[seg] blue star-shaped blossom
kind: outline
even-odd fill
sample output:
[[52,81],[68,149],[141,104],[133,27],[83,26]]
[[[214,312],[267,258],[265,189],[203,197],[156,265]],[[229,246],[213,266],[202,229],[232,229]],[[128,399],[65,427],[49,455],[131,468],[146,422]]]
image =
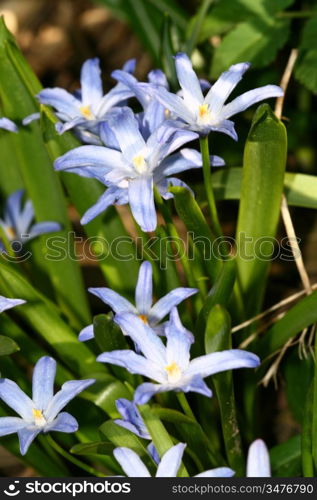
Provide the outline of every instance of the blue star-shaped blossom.
[[[172,309],[186,299],[198,292],[198,289],[181,287],[176,288],[160,299],[153,305],[153,294],[152,267],[150,262],[146,261],[141,264],[139,271],[138,279],[135,291],[135,306],[126,299],[111,289],[107,288],[89,288],[90,292],[98,297],[105,303],[111,307],[116,314],[121,314],[129,312],[140,318],[143,322],[148,324],[155,330],[157,334],[164,334],[165,323],[159,324],[163,318],[169,314]],[[93,325],[89,325],[82,330],[79,335],[79,341],[85,341],[94,338]]]
[[156,383],[143,383],[135,390],[134,399],[135,404],[145,404],[155,394],[168,391],[185,392],[193,391],[209,397],[213,396],[212,392],[206,384],[203,379],[213,374],[238,368],[255,368],[260,364],[260,360],[255,354],[242,350],[234,349],[217,352],[201,356],[190,361],[190,347],[193,342],[193,337],[181,324],[176,308],[173,308],[169,322],[165,329],[166,339],[166,346],[151,328],[130,312],[116,316],[116,322],[125,334],[130,336],[142,354],[137,354],[131,350],[120,350],[103,353],[97,357],[97,361],[108,363],[123,367],[133,374],[139,374],[158,382]]
[[267,98],[278,97],[283,96],[283,91],[280,87],[273,85],[268,85],[251,90],[239,96],[226,105],[227,99],[238,83],[241,79],[246,70],[250,67],[250,63],[239,63],[230,67],[228,71],[224,72],[212,86],[204,97],[199,80],[192,67],[191,61],[185,53],[178,53],[175,57],[175,63],[177,75],[182,91],[182,96],[171,93],[162,87],[158,88],[156,92],[157,99],[163,104],[176,116],[182,120],[187,125],[189,129],[197,132],[202,135],[206,135],[211,131],[216,131],[226,133],[237,141],[237,135],[234,128],[234,124],[229,118],[243,111],[252,105]]
[[[133,96],[129,88],[119,83],[104,96],[103,90],[99,60],[97,57],[86,61],[83,65],[81,71],[81,89],[74,95],[61,88],[51,88],[43,89],[37,96],[38,100],[43,104],[52,106],[57,111],[57,115],[61,122],[57,124],[57,131],[61,134],[66,131],[74,128],[80,139],[84,142],[94,144],[101,144],[99,137],[99,125],[118,104],[123,103],[129,98]],[[124,71],[133,72],[135,67],[135,60],[129,60],[123,67]],[[25,125],[36,119],[40,116],[36,113],[25,118],[23,122]]]
[[[114,456],[128,477],[151,477],[151,474],[138,455],[131,449],[124,447],[119,447],[114,450]],[[158,465],[155,477],[176,477],[181,464],[183,454],[187,444],[179,443],[172,447],[163,455],[161,460]],[[234,475],[234,471],[226,467],[215,468],[196,475],[195,477],[231,477]]]
[[0,436],[17,433],[19,438],[21,455],[25,455],[30,445],[39,433],[46,433],[52,431],[56,431],[70,433],[77,431],[78,427],[78,423],[74,417],[66,412],[60,411],[77,395],[96,381],[94,379],[78,380],[80,381],[73,380],[64,383],[60,391],[54,395],[54,382],[56,370],[56,361],[47,355],[38,360],[34,368],[33,377],[33,390],[32,399],[23,392],[14,381],[4,378],[0,378],[0,398],[21,417],[0,417]]
[[[129,203],[134,218],[144,232],[154,231],[157,224],[157,218],[154,201],[154,184],[164,199],[168,199],[173,196],[168,191],[169,186],[183,186],[188,188],[185,183],[172,176],[189,169],[202,167],[202,159],[200,153],[193,149],[185,148],[174,154],[180,146],[198,137],[196,133],[186,130],[179,129],[174,122],[166,122],[154,132],[145,140],[141,133],[138,122],[131,109],[125,107],[120,109],[110,117],[105,127],[110,127],[120,147],[120,151],[110,147],[84,146],[73,149],[55,161],[55,169],[65,171],[72,172],[85,177],[93,177],[104,183],[108,188],[93,207],[88,210],[81,219],[82,224],[88,223],[112,204],[124,204]],[[217,157],[211,157],[211,163],[215,165],[224,165],[223,159]]]
[[[0,218],[0,224],[9,242],[17,241],[24,243],[42,234],[44,234],[59,231],[61,228],[61,224],[54,222],[41,222],[32,224],[34,217],[34,209],[31,201],[27,200],[23,208],[22,207],[23,190],[17,190],[8,197],[6,201],[3,218]],[[0,248],[3,248],[1,242],[0,243]]]

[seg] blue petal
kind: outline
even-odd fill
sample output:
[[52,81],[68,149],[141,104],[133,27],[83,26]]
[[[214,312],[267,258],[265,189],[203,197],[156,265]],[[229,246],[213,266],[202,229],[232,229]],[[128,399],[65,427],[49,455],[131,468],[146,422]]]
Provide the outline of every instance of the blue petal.
[[76,148],[68,152],[55,160],[54,165],[55,170],[72,171],[79,175],[97,178],[98,180],[103,181],[104,175],[111,169],[123,168],[125,164],[123,161],[121,153],[112,149],[100,146],[87,146],[89,145]]
[[141,86],[135,77],[125,71],[120,70],[116,70],[112,72],[111,76],[125,86],[129,88],[141,104],[144,109],[146,108],[149,103],[150,98],[149,97],[149,92],[144,91],[144,86]]
[[122,415],[123,420],[115,420],[115,423],[129,429],[135,434],[142,438],[147,439],[151,439],[151,437],[143,419],[138,409],[134,403],[124,398],[120,398],[115,401],[117,411]]
[[27,116],[22,120],[22,124],[25,126],[27,126],[28,125],[34,121],[39,120],[41,115],[39,112],[35,112],[37,113],[33,113]]
[[129,204],[134,218],[144,232],[150,232],[155,230],[157,225],[157,219],[154,201],[153,182],[153,175],[149,176],[142,176],[129,180]]
[[219,372],[240,368],[254,368],[260,365],[260,358],[254,354],[247,351],[236,349],[229,350],[225,350],[220,352],[216,352],[199,357],[191,361],[188,369],[185,374],[190,376],[194,375],[199,375],[204,378]]
[[98,105],[103,95],[102,83],[100,66],[98,57],[97,58],[89,59],[83,64],[81,71],[81,91],[82,101],[83,105],[92,105],[94,112],[97,105]]
[[194,341],[193,335],[186,329],[185,329],[180,320],[178,312],[176,307],[171,310],[170,320],[165,328],[165,332],[167,339],[166,349],[167,363],[168,364],[176,362],[179,367],[183,370],[187,368],[189,363],[190,357],[190,349],[191,345]]
[[18,128],[14,122],[7,118],[3,117],[4,118],[0,118],[0,129],[4,129],[5,130],[17,133],[18,132]]
[[271,477],[271,473],[270,460],[268,450],[263,440],[257,438],[251,445],[249,449],[247,460],[247,477]]
[[20,389],[16,383],[8,379],[2,378],[0,381],[0,397],[4,402],[24,419],[27,420],[33,420],[33,415],[32,411],[33,407],[33,403],[31,399]]
[[227,119],[234,115],[243,111],[258,102],[270,98],[283,96],[284,92],[280,87],[273,85],[268,85],[255,89],[251,90],[239,96],[232,101],[228,104],[224,106],[220,116],[224,119]]
[[38,360],[34,368],[33,374],[32,389],[32,398],[36,409],[44,411],[53,397],[54,391],[54,383],[56,372],[56,361],[52,358],[48,356],[44,356]]
[[145,147],[145,142],[139,130],[137,121],[132,110],[129,108],[125,107],[120,109],[109,119],[109,123],[112,128],[123,154],[128,161],[132,161],[134,157],[140,154]]
[[115,187],[110,187],[102,194],[96,203],[85,212],[81,219],[81,224],[84,225],[88,223],[107,209],[111,205],[115,204],[118,200],[122,194],[122,189]]
[[211,132],[209,131],[214,131],[224,133],[230,136],[233,140],[237,141],[238,139],[237,132],[236,134],[235,127],[235,123],[230,120],[223,120],[216,126],[208,127],[207,133]]
[[51,399],[49,404],[45,412],[45,418],[50,421],[54,419],[58,414],[68,403],[81,392],[94,383],[95,383],[95,379],[87,379],[85,380],[75,380],[69,381],[63,384],[60,391],[56,393],[54,397]]
[[152,266],[150,262],[146,261],[141,264],[139,271],[138,279],[135,292],[135,300],[136,306],[138,313],[143,315],[147,315],[151,307],[153,298],[152,297],[152,284]]
[[89,325],[83,329],[82,329],[80,333],[79,332],[78,340],[82,342],[87,341],[95,337],[94,336],[93,324],[92,324],[90,325]]
[[202,92],[200,83],[198,78],[192,67],[191,61],[185,53],[178,53],[175,58],[175,63],[177,75],[181,88],[182,88],[184,101],[187,103],[190,108],[194,107],[198,110],[198,106],[202,104],[204,99]]
[[46,433],[52,431],[56,431],[60,432],[69,433],[75,432],[77,431],[79,426],[77,421],[73,416],[66,412],[62,412],[57,416],[58,417],[44,427],[44,432]]
[[42,104],[49,105],[53,107],[59,112],[63,113],[70,118],[74,118],[77,116],[81,116],[79,108],[81,104],[75,97],[65,90],[61,88],[49,88],[41,90],[37,96],[37,97]]
[[19,235],[20,236],[24,234],[28,234],[29,228],[31,224],[34,217],[34,212],[33,205],[31,200],[27,200],[22,211],[20,212],[18,221],[17,226],[16,228]]
[[19,223],[19,219],[20,217],[22,200],[24,192],[24,190],[18,190],[14,192],[7,198],[6,202],[5,211],[5,218],[8,219],[9,224],[13,227],[17,227]]
[[16,417],[1,417],[0,420],[0,436],[4,436],[12,434],[17,432],[23,428],[27,425],[28,425],[26,421],[20,418]]
[[77,116],[72,119],[63,124],[64,123],[59,122],[55,124],[55,128],[59,135],[61,135],[65,132],[74,128],[88,123],[86,118],[82,116],[77,117]]
[[139,349],[143,352],[144,356],[155,363],[157,363],[164,367],[166,364],[166,351],[163,343],[153,330],[152,328],[147,325],[139,318],[133,314],[128,313],[116,316],[115,321],[126,335],[130,336],[134,342],[138,345]]
[[167,157],[160,165],[159,170],[162,175],[167,176],[182,172],[193,168],[197,168],[202,167],[202,161],[201,154],[197,151],[193,149],[185,148],[180,151],[180,152]]
[[160,367],[150,360],[142,356],[137,354],[131,350],[116,350],[118,351],[105,352],[97,357],[97,361],[116,365],[127,369],[130,373],[135,374],[139,374],[152,379],[161,381],[165,377]]
[[136,308],[126,299],[116,292],[111,289],[107,288],[99,287],[101,288],[89,288],[88,291],[99,298],[106,304],[112,308],[114,312],[118,314],[128,312],[137,313]]
[[169,87],[166,75],[165,74],[162,70],[158,69],[154,69],[148,73],[148,81],[152,84],[157,86],[161,86],[167,89]]
[[203,379],[200,375],[196,375],[189,377],[185,377],[179,382],[175,388],[171,388],[170,390],[173,390],[185,392],[195,392],[199,394],[203,395],[207,397],[212,397],[212,392],[206,384]]
[[151,477],[149,471],[143,463],[138,455],[132,450],[128,448],[124,447],[120,447],[115,449],[113,453],[116,459],[125,473],[129,477]]
[[20,444],[20,451],[23,456],[27,453],[29,447],[38,434],[42,431],[42,427],[31,426],[30,427],[26,427],[18,431],[18,435]]
[[139,405],[145,404],[151,399],[153,395],[164,392],[168,392],[174,389],[172,387],[169,383],[163,384],[158,384],[150,383],[146,382],[138,386],[134,394],[134,402]]
[[156,474],[156,477],[177,477],[177,474],[180,467],[184,451],[187,445],[183,443],[178,443],[178,444],[170,448],[162,457],[161,461],[158,466]]
[[0,297],[0,313],[17,306],[26,303],[26,301],[21,299],[11,299],[1,296]]
[[211,469],[196,475],[193,477],[233,477],[235,473],[236,472],[231,469],[226,467],[218,467],[220,468]]
[[160,456],[153,442],[152,442],[147,446],[147,450],[149,454],[155,463],[158,465],[160,461]]
[[205,98],[205,102],[209,104],[211,108],[212,114],[218,115],[220,112],[225,102],[229,96],[250,66],[250,63],[239,63],[230,67],[229,70],[222,73],[218,79],[215,83],[211,88]]
[[185,106],[184,101],[181,97],[172,93],[168,92],[165,88],[161,87],[156,91],[156,98],[168,109],[178,117],[185,121],[185,122],[190,124],[195,123],[196,119],[195,113],[191,111]]
[[154,323],[159,323],[173,308],[179,304],[184,300],[197,293],[199,289],[191,288],[184,288],[180,287],[173,290],[163,297],[151,308],[149,316],[149,320]]
[[56,222],[52,222],[48,221],[50,222],[40,222],[33,225],[30,230],[29,235],[29,239],[36,237],[43,234],[49,234],[47,233],[57,232],[61,230],[61,225]]
[[166,200],[170,199],[174,197],[173,193],[168,192],[169,187],[171,186],[182,187],[188,190],[194,198],[194,194],[190,187],[183,181],[179,179],[172,177],[169,178],[165,180],[167,181],[160,181],[160,182],[157,186],[162,197]]

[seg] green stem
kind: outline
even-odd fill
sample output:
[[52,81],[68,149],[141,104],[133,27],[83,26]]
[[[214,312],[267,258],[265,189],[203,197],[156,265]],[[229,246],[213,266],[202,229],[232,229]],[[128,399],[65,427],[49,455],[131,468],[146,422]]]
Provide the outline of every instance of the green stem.
[[205,189],[207,197],[209,208],[211,220],[211,228],[213,232],[216,237],[222,237],[222,231],[219,220],[216,205],[215,199],[212,186],[212,180],[210,162],[209,145],[208,140],[208,136],[200,137],[200,146],[203,164],[203,170]]
[[7,255],[14,258],[15,256],[14,252],[8,239],[4,230],[2,226],[0,224],[0,241],[2,241],[3,245],[5,248]]
[[315,333],[315,369],[313,385],[312,418],[312,454],[315,468],[317,471],[317,361],[316,363],[317,355],[317,333]]
[[83,462],[74,457],[69,453],[62,448],[50,435],[47,435],[47,440],[53,449],[63,457],[78,467],[92,475],[96,477],[106,477],[105,475],[98,471],[94,468]]
[[[173,222],[171,213],[167,205],[163,201],[162,197],[156,187],[154,187],[155,200],[156,204],[160,211],[165,221],[168,234],[170,238],[176,242],[181,239],[177,230]],[[181,248],[180,255],[180,260],[186,276],[189,287],[201,287],[201,283],[197,282],[193,274],[192,269],[187,257],[186,252],[183,252]]]
[[313,391],[314,381],[313,381],[307,395],[302,428],[301,445],[302,469],[304,477],[314,477],[314,468],[312,452],[312,435],[313,413]]
[[189,417],[196,421],[196,418],[190,407],[190,406],[184,393],[182,392],[178,392],[177,394],[177,398],[185,414]]
[[316,11],[284,11],[276,14],[276,17],[283,18],[305,18],[312,17],[316,15]]

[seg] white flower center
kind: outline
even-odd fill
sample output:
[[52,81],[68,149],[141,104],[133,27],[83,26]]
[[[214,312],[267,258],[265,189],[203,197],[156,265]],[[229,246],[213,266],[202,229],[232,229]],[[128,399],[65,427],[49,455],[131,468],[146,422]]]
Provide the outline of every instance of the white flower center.
[[79,108],[82,115],[88,120],[94,120],[95,118],[95,117],[90,108],[90,106],[86,105],[88,106],[82,106]]
[[35,425],[41,427],[47,424],[46,419],[45,419],[41,410],[35,409],[33,407],[32,411]]
[[198,113],[197,120],[198,124],[203,125],[210,123],[211,119],[211,112],[209,108],[209,105],[205,103],[205,104],[200,105],[198,108]]
[[148,169],[147,163],[143,155],[141,154],[139,154],[134,157],[132,161],[134,167],[139,174],[141,174],[145,173]]
[[168,377],[168,382],[172,383],[176,383],[177,382],[181,379],[182,375],[181,369],[175,361],[173,361],[173,362],[166,366],[165,369],[167,373]]
[[146,315],[142,314],[141,313],[138,317],[142,320],[143,323],[147,325],[148,323],[148,317]]

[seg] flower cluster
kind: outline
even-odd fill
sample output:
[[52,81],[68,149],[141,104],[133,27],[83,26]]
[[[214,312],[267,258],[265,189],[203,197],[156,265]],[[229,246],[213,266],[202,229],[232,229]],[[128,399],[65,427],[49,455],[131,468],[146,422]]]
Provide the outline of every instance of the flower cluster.
[[[60,135],[71,128],[85,145],[72,150],[55,160],[55,169],[99,180],[105,187],[105,191],[97,202],[82,217],[81,224],[86,224],[114,204],[129,204],[134,218],[144,232],[154,231],[157,225],[155,200],[172,198],[171,186],[181,186],[191,191],[183,181],[174,176],[188,170],[202,167],[202,155],[197,151],[184,145],[212,132],[222,132],[237,140],[237,135],[231,117],[261,100],[282,95],[282,90],[277,86],[269,85],[246,92],[227,104],[227,100],[249,66],[248,62],[231,66],[212,86],[198,79],[186,54],[180,53],[175,56],[176,71],[181,89],[175,94],[170,91],[166,77],[161,70],[150,71],[147,82],[140,82],[133,76],[135,61],[128,61],[121,70],[114,71],[112,75],[118,84],[104,96],[98,59],[87,60],[81,70],[81,89],[73,95],[60,88],[43,89],[37,96],[40,103],[54,107],[59,121],[55,127]],[[146,261],[141,264],[135,291],[134,304],[110,288],[90,288],[89,292],[101,299],[114,313],[113,320],[127,338],[128,349],[107,351],[98,355],[97,361],[123,368],[137,376],[132,401],[120,397],[115,403],[121,418],[114,419],[115,423],[144,440],[151,441],[147,448],[149,456],[157,467],[155,477],[175,477],[179,471],[186,444],[180,441],[160,456],[152,440],[152,436],[137,405],[145,405],[158,394],[167,392],[182,393],[194,392],[210,398],[213,394],[207,377],[229,370],[258,367],[261,361],[255,354],[241,349],[231,349],[204,354],[191,359],[190,350],[196,338],[183,326],[176,306],[199,291],[195,288],[178,287],[153,303],[152,265]],[[0,398],[20,416],[0,417],[0,436],[17,433],[19,438],[21,454],[24,455],[37,434],[52,431],[75,432],[79,425],[73,416],[63,410],[70,400],[94,383],[94,379],[68,381],[63,384],[60,391],[54,395],[56,361],[46,355],[36,362],[33,374],[33,392],[31,400],[12,380],[0,378]],[[8,199],[0,226],[8,242],[17,239],[23,242],[40,234],[60,230],[60,225],[54,222],[43,222],[32,225],[34,213],[31,201],[27,201],[22,209],[23,191],[16,191]],[[124,446],[114,449],[114,456],[128,477],[147,477],[152,474],[134,451]],[[270,466],[267,449],[263,441],[257,440],[250,447],[247,466],[247,476],[270,476]],[[200,477],[231,477],[235,472],[226,466],[199,473]],[[21,299],[9,299],[0,296],[0,312],[25,302]],[[86,341],[95,337],[92,323],[80,332],[79,341]],[[6,118],[1,118],[0,127],[16,133],[17,127]],[[135,98],[143,109],[136,114],[127,104],[130,98]],[[223,158],[210,156],[210,165],[224,166]],[[40,115],[36,113],[25,118],[23,122],[25,126]],[[140,382],[140,376],[149,380]]]
[[[149,232],[155,230],[157,223],[154,192],[166,199],[171,198],[170,186],[189,186],[173,176],[191,168],[200,168],[202,164],[201,155],[194,149],[181,147],[186,144],[211,131],[225,132],[237,140],[234,124],[228,118],[261,100],[282,95],[282,90],[277,86],[269,85],[243,94],[228,104],[224,103],[250,65],[246,63],[234,65],[219,78],[204,97],[201,83],[197,77],[187,56],[182,53],[176,56],[176,68],[181,90],[181,96],[169,92],[165,75],[159,70],[150,73],[148,82],[138,82],[127,69],[114,71],[112,75],[124,91],[125,98],[135,96],[143,108],[141,113],[136,114],[121,101],[115,100],[110,112],[98,114],[95,109],[104,109],[100,104],[107,96],[101,97],[101,86],[96,61],[87,61],[83,67],[82,80],[82,95],[93,96],[81,101],[59,89],[47,89],[41,92],[38,97],[42,103],[53,105],[65,122],[70,117],[59,131],[74,127],[82,133],[83,125],[87,131],[96,126],[96,116],[98,115],[99,136],[99,146],[94,145],[77,147],[56,160],[55,169],[70,172],[86,177],[96,178],[106,186],[106,190],[94,206],[87,211],[82,218],[82,224],[86,224],[113,204],[121,205],[129,203],[134,218],[143,231]],[[225,162],[220,158],[215,156],[210,158],[210,165],[222,166]],[[83,105],[85,110],[84,116],[81,110]],[[87,85],[89,92],[83,92]],[[96,100],[93,108],[92,97]],[[117,86],[112,92],[116,93]]]

